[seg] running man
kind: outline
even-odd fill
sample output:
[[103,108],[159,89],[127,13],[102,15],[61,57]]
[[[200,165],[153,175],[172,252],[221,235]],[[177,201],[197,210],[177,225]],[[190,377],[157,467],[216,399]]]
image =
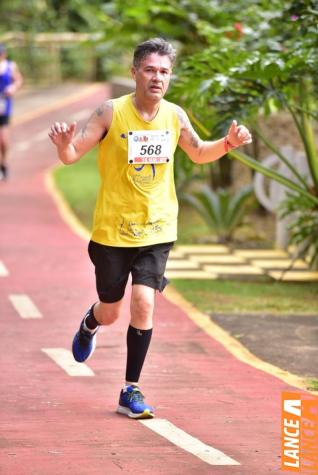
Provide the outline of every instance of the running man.
[[99,169],[101,177],[101,185],[96,205],[92,235],[88,249],[89,255],[95,267],[96,284],[99,301],[92,305],[84,317],[74,338],[72,347],[75,360],[81,362],[88,360],[95,348],[97,331],[101,325],[110,325],[119,317],[128,277],[132,275],[131,316],[127,334],[127,359],[125,384],[120,394],[117,412],[136,418],[154,417],[154,409],[145,403],[138,383],[151,338],[156,291],[162,292],[167,283],[164,273],[169,252],[177,238],[177,220],[178,206],[173,177],[173,155],[178,144],[193,162],[204,164],[221,158],[228,150],[251,142],[251,136],[248,130],[234,121],[230,127],[227,136],[215,141],[202,141],[193,128],[184,109],[163,99],[169,85],[176,54],[171,44],[160,38],[154,38],[140,44],[135,48],[131,72],[136,84],[135,92],[113,100],[108,100],[97,108],[81,131],[75,135],[76,124],[54,123],[48,135],[56,146],[59,159],[65,164],[71,164],[77,161],[93,147],[99,143]]
[[7,53],[5,45],[0,44],[0,180],[6,180],[8,173],[8,164],[7,166],[9,147],[9,126],[12,109],[12,97],[18,89],[22,86],[23,80],[22,75],[16,63],[7,59]]

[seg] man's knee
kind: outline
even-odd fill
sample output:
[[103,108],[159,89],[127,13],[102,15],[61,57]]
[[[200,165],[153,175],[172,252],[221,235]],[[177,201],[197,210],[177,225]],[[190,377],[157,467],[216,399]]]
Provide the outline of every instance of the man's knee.
[[150,299],[139,296],[132,301],[132,307],[134,312],[141,316],[147,316],[153,312],[153,303]]
[[132,317],[136,317],[139,319],[146,320],[152,317],[153,312],[154,308],[154,302],[155,290],[146,286],[144,289],[133,286],[133,291],[131,303],[131,309]]
[[119,317],[120,313],[120,304],[116,303],[117,304],[109,304],[100,302],[95,305],[94,310],[94,315],[96,319],[99,323],[101,325],[110,325],[116,321]]

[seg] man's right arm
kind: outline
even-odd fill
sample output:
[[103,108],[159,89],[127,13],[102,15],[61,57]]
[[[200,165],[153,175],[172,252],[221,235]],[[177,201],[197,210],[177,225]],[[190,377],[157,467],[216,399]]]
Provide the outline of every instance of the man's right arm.
[[59,159],[65,164],[71,164],[77,161],[97,144],[105,135],[109,129],[112,121],[113,110],[112,101],[108,100],[96,109],[83,128],[75,135],[76,126],[75,122],[70,125],[63,123],[55,122],[50,131],[49,136],[51,140],[56,146]]

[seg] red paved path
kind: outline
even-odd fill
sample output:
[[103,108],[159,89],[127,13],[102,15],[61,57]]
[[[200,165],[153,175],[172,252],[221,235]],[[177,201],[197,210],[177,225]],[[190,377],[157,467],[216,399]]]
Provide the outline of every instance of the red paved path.
[[[1,258],[10,272],[9,276],[0,278],[2,389],[1,393],[2,427],[1,473],[7,475],[93,475],[129,473],[177,475],[208,474],[237,475],[259,475],[279,472],[280,436],[280,392],[289,387],[279,380],[238,361],[218,343],[195,326],[184,313],[160,295],[157,300],[156,323],[150,352],[143,372],[142,385],[148,401],[156,407],[158,417],[167,419],[180,428],[238,461],[240,466],[210,466],[173,445],[138,422],[118,415],[114,412],[124,373],[125,359],[125,336],[128,320],[128,294],[124,314],[118,323],[100,332],[97,351],[88,363],[95,373],[95,378],[70,377],[42,352],[40,348],[57,347],[69,348],[74,333],[84,312],[95,298],[93,270],[86,253],[87,244],[74,234],[62,220],[44,185],[44,171],[56,161],[53,148],[48,140],[42,140],[24,152],[15,152],[11,162],[12,179],[6,184],[0,183]],[[70,116],[74,112],[88,107],[93,109],[106,94],[102,89],[89,97],[16,127],[14,131],[15,147],[49,126],[52,121]],[[7,298],[12,293],[27,293],[43,314],[42,320],[24,320],[19,317]]]

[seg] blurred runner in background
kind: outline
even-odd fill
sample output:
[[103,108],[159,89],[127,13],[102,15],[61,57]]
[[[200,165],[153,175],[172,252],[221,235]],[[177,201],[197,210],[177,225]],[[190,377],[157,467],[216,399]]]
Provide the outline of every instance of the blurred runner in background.
[[22,75],[16,63],[7,59],[7,51],[4,44],[0,44],[0,180],[5,180],[8,176],[8,168],[9,138],[9,127],[12,110],[12,97],[21,86],[23,82]]

